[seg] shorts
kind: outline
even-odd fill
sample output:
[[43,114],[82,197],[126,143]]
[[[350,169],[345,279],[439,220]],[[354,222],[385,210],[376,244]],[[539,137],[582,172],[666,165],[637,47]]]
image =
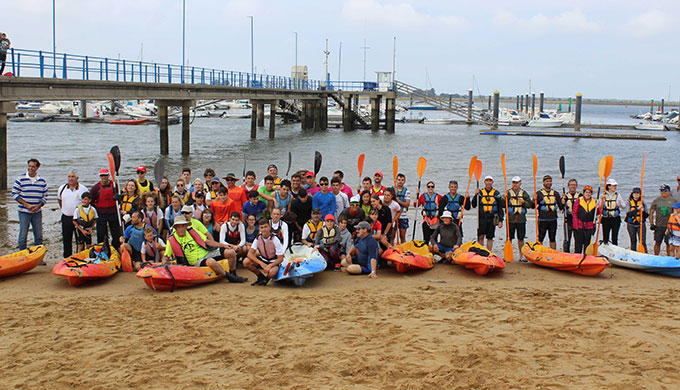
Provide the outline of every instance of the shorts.
[[546,233],[548,233],[549,241],[552,243],[556,242],[557,220],[553,220],[551,221],[539,221],[539,242],[542,242],[545,237]]
[[665,234],[666,228],[666,227],[660,228],[662,227],[656,226],[656,227],[654,231],[654,239],[656,243],[660,243],[664,241],[667,246],[669,243],[669,239],[667,235]]
[[495,236],[496,225],[494,223],[494,217],[479,217],[478,237],[484,235],[488,239],[493,239]]
[[81,245],[91,245],[92,243],[92,234],[88,235],[83,234],[81,231],[76,228],[75,232],[76,238],[76,244]]
[[130,256],[133,263],[136,262],[140,262],[142,261],[141,256],[141,252],[136,250],[134,247],[130,246],[131,251],[130,252]]
[[370,266],[370,264],[366,265],[360,264],[357,257],[353,256],[352,259],[352,263],[360,266],[362,274],[369,274],[372,272]]
[[668,241],[669,244],[675,246],[680,246],[680,237],[676,236],[671,236]]
[[409,227],[409,220],[406,218],[401,218],[399,219],[398,220],[398,225],[399,229],[405,230],[406,229]]
[[509,223],[509,239],[512,239],[511,240],[515,238],[515,231],[518,240],[523,240],[526,236],[526,223]]
[[220,259],[222,258],[220,249],[213,249],[205,256],[192,265],[195,267],[203,267],[207,266],[207,259],[212,258],[216,260]]
[[455,250],[451,247],[445,246],[439,243],[436,243],[437,246],[440,252],[445,254],[445,253],[449,252],[453,252]]

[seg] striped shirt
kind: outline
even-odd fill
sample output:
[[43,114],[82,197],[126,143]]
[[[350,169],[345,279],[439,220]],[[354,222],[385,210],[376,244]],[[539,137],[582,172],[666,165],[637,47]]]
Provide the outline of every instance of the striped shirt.
[[[17,177],[14,183],[11,194],[12,198],[18,202],[20,198],[30,205],[46,204],[48,189],[46,181],[39,176],[32,178],[26,173]],[[18,207],[18,211],[25,213],[35,213],[27,209],[23,204],[19,203]]]

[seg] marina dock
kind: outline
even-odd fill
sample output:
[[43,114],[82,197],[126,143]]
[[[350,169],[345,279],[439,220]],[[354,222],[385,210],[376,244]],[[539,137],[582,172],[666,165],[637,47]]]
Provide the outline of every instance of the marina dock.
[[557,137],[582,138],[621,139],[647,140],[662,141],[666,141],[666,135],[657,134],[622,132],[601,132],[579,131],[572,129],[559,130],[555,129],[548,129],[532,130],[524,128],[511,129],[509,128],[501,129],[489,129],[481,130],[479,134],[484,135],[507,136],[522,136]]

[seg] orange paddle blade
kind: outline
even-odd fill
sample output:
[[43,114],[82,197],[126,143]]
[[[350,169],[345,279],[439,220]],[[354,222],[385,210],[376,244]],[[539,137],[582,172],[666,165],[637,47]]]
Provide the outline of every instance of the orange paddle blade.
[[506,180],[507,182],[506,167],[505,158],[505,154],[503,153],[501,157],[501,164],[503,172],[505,182]]
[[605,175],[606,165],[606,158],[602,158],[599,162],[598,169],[599,181],[602,181],[602,179]]
[[533,173],[534,177],[536,176],[538,167],[538,163],[537,158],[535,154],[532,155],[533,163]]
[[514,253],[511,240],[507,239],[504,248],[504,260],[508,263],[513,263],[514,259]]
[[423,157],[420,157],[418,161],[417,167],[417,171],[419,178],[420,179],[421,179],[426,169],[427,164],[427,160]]
[[477,156],[473,156],[471,159],[469,167],[469,179],[470,181],[474,173],[476,166]]
[[109,166],[109,171],[113,182],[114,181],[115,183],[115,162],[114,157],[112,153],[108,153],[107,155]]
[[482,162],[481,160],[476,160],[476,164],[474,172],[474,175],[477,182],[479,182],[481,177],[483,167]]
[[[645,227],[642,223],[643,219],[644,208],[640,213],[639,219],[641,228],[640,229],[640,233],[637,251],[641,253],[646,253],[645,248],[642,241],[643,239],[643,234]],[[641,190],[640,199],[642,203],[643,201],[644,176],[645,168],[646,156],[643,151],[643,158],[641,174],[641,184],[640,186]]]
[[361,178],[363,171],[365,156],[365,154],[361,154],[358,158],[358,170],[360,178]]
[[396,187],[396,182],[398,171],[398,160],[397,156],[394,156],[393,161],[393,175],[395,187]]
[[605,159],[605,172],[604,176],[608,178],[610,176],[613,166],[613,157],[612,155],[608,155]]

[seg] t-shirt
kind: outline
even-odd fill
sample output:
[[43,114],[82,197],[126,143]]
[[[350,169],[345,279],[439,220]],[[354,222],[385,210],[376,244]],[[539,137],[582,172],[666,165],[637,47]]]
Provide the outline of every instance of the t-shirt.
[[397,213],[402,209],[400,205],[395,201],[393,200],[390,205],[387,205],[391,211],[392,221],[395,221]]
[[348,199],[352,197],[354,195],[352,189],[347,185],[343,183],[341,185],[340,192],[341,192],[347,195]]
[[[173,235],[182,249],[187,261],[190,265],[194,265],[198,261],[210,253],[208,250],[200,246],[193,238],[188,231],[187,231],[184,237],[180,237],[176,232]],[[173,255],[172,247],[169,241],[164,254],[167,258]],[[206,236],[200,232],[197,231],[200,237],[205,240]]]
[[6,53],[10,46],[10,40],[6,38],[2,38],[4,39],[0,39],[0,52],[4,53],[2,54]]
[[347,230],[353,233],[355,229],[355,225],[362,221],[364,221],[366,217],[364,211],[359,207],[356,214],[352,214],[349,208],[342,211],[340,215],[347,217]]
[[[138,229],[133,225],[128,226],[125,230],[124,235],[125,240],[129,243],[131,247],[137,251],[141,252],[141,247],[143,242],[145,241],[144,236],[144,228],[149,225],[143,224],[142,228]],[[158,234],[154,228],[154,235]]]
[[81,197],[83,193],[88,191],[87,187],[79,183],[76,188],[72,190],[67,183],[61,186],[58,190],[58,194],[57,198],[62,202],[61,210],[62,214],[68,216],[73,216],[76,209],[81,203]]
[[[284,255],[285,250],[278,237],[272,236],[270,235],[269,239],[273,241],[275,249],[275,252],[277,256],[282,255]],[[254,240],[251,248],[255,250],[258,250],[258,244],[259,238]],[[262,237],[265,244],[268,239],[264,239],[264,237]]]
[[357,260],[358,264],[365,268],[375,271],[371,269],[371,259],[375,259],[378,260],[378,243],[371,235],[367,235],[366,237],[358,239],[357,240],[354,245],[357,248],[358,252]]
[[349,200],[346,194],[342,192],[339,192],[336,196],[335,194],[336,202],[336,208],[334,216],[336,220],[336,222],[339,216],[345,209],[349,207]]
[[[260,186],[257,191],[258,191],[258,193],[267,195],[268,196],[272,196],[272,195],[274,192],[274,190],[268,191],[265,186]],[[262,202],[267,202],[269,201],[261,196],[260,195],[259,200]]]
[[650,207],[650,214],[653,209],[655,212],[655,225],[659,228],[666,228],[667,226],[668,219],[672,213],[672,205],[678,201],[672,197],[665,199],[659,196],[652,203]]
[[308,196],[313,196],[320,191],[320,187],[317,183],[315,186],[316,187],[310,188],[309,185],[305,185],[305,187],[307,190]]
[[256,219],[265,218],[264,213],[267,208],[266,203],[260,200],[255,205],[249,201],[248,201],[243,205],[242,212],[244,219],[249,215],[255,215]]
[[290,210],[296,215],[296,222],[301,226],[305,224],[310,218],[311,220],[312,200],[308,195],[307,199],[304,203],[298,198],[294,199],[291,206]]
[[236,206],[233,200],[227,197],[227,202],[223,203],[219,200],[215,200],[211,202],[210,208],[215,218],[215,222],[219,225],[228,221],[231,213],[235,211],[239,211]]
[[388,226],[390,226],[392,222],[392,215],[391,211],[388,207],[384,206],[379,209],[378,211],[378,221],[381,222],[382,226],[381,232],[384,233]]
[[326,192],[325,194],[321,192],[317,192],[314,196],[312,200],[312,208],[319,208],[323,219],[326,215],[330,214],[335,216],[336,204],[336,200],[335,195],[330,192]]

